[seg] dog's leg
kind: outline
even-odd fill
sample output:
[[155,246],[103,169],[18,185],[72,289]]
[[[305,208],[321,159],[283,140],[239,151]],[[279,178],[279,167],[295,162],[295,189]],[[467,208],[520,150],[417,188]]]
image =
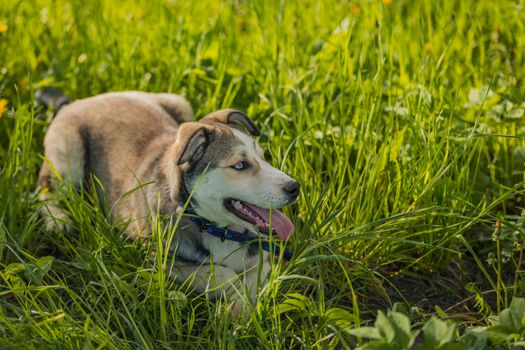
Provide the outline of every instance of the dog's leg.
[[271,267],[270,261],[267,253],[264,253],[263,260],[260,264],[255,264],[250,268],[245,271],[243,278],[243,283],[246,289],[247,294],[249,297],[251,302],[255,302],[260,288],[267,280]]
[[67,231],[71,228],[71,221],[59,205],[52,200],[52,192],[58,186],[60,181],[68,182],[77,188],[81,185],[84,176],[85,152],[83,141],[79,131],[76,127],[60,120],[56,120],[51,126],[46,135],[44,143],[45,147],[45,159],[40,171],[38,180],[39,200],[45,202],[41,209],[45,222],[46,231],[60,230]]
[[192,265],[175,265],[171,272],[179,284],[183,285],[187,284],[191,289],[201,293],[206,293],[214,299],[224,296],[229,300],[234,301],[232,312],[234,316],[238,316],[242,310],[244,303],[242,299],[243,291],[241,284],[242,277],[237,274],[234,270],[220,265],[202,265],[198,266]]

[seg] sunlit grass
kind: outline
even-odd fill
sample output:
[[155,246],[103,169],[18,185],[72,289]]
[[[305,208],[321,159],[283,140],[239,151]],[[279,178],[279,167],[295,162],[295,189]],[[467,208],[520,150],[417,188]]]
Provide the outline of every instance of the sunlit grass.
[[[525,292],[522,262],[525,232],[523,209],[525,146],[525,4],[511,1],[239,1],[18,1],[0,0],[0,345],[22,348],[329,348],[352,347],[360,341],[345,330],[373,321],[377,310],[398,299],[416,303],[426,296],[406,295],[393,280],[404,276],[424,282],[467,308],[446,311],[462,325],[471,322],[484,323],[488,315],[507,306],[512,296]],[[268,150],[268,159],[302,182],[300,201],[287,210],[297,228],[295,239],[289,244],[295,255],[290,264],[277,265],[248,319],[233,320],[229,303],[191,294],[167,278],[152,252],[155,243],[144,245],[124,239],[119,224],[111,223],[86,194],[64,187],[58,196],[75,221],[75,233],[48,234],[42,230],[34,184],[42,159],[42,140],[52,115],[33,104],[34,90],[47,86],[58,88],[75,99],[115,90],[167,91],[185,94],[199,117],[224,106],[246,110],[263,130],[260,141]],[[427,318],[432,310],[413,309],[414,319]],[[441,309],[454,306],[435,300]],[[491,241],[498,226],[497,242]]]

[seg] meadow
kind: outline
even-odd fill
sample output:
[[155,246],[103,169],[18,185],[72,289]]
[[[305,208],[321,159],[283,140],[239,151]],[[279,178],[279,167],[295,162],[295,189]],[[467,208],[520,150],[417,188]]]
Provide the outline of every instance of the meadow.
[[[390,0],[314,1],[256,0],[250,1],[44,0],[0,0],[0,349],[409,349],[517,349],[525,344],[525,290],[523,259],[525,238],[525,1],[471,0],[428,1]],[[166,259],[153,254],[155,240],[145,246],[127,239],[96,205],[89,194],[66,186],[57,194],[74,221],[74,233],[45,233],[39,211],[35,182],[43,157],[43,137],[54,113],[34,103],[37,89],[55,87],[74,99],[120,90],[164,91],[184,94],[200,117],[218,108],[233,107],[246,111],[263,130],[259,140],[272,164],[299,179],[302,190],[298,202],[286,210],[297,228],[288,246],[295,256],[290,262],[278,262],[247,319],[231,317],[229,302],[192,294],[165,276]]]

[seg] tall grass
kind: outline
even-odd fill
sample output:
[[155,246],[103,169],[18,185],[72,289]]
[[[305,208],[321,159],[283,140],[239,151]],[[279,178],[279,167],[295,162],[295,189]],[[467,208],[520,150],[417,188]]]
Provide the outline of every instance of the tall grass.
[[[359,343],[346,330],[374,319],[376,309],[406,297],[393,280],[401,276],[424,281],[460,302],[466,297],[474,322],[482,322],[492,307],[508,306],[509,296],[525,292],[522,261],[525,220],[522,213],[525,152],[525,10],[523,1],[253,1],[22,1],[0,0],[0,98],[8,101],[7,110],[0,114],[0,347],[27,349],[56,348],[341,348]],[[192,103],[199,117],[224,106],[246,110],[264,130],[260,142],[268,149],[268,159],[302,182],[300,201],[287,210],[298,230],[289,247],[296,253],[291,263],[277,266],[247,320],[231,318],[227,301],[210,301],[207,296],[191,294],[168,278],[152,254],[153,248],[124,239],[119,226],[108,221],[87,194],[66,187],[57,195],[75,220],[75,233],[44,233],[33,186],[42,160],[42,140],[52,116],[33,104],[35,89],[51,85],[76,99],[109,91],[132,90],[182,92]],[[497,226],[501,234],[491,240]]]

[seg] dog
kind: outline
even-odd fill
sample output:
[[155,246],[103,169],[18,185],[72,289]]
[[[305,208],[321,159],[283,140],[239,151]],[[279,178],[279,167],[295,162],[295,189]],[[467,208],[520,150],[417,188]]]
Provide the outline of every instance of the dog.
[[[169,272],[180,284],[191,280],[191,287],[200,293],[209,292],[214,298],[224,294],[234,302],[234,312],[239,313],[244,303],[238,291],[244,289],[252,301],[256,296],[259,280],[264,280],[270,270],[271,253],[259,249],[260,244],[246,244],[253,239],[267,240],[270,232],[285,241],[294,233],[294,225],[279,209],[294,202],[300,193],[300,184],[288,175],[270,165],[264,158],[264,151],[253,138],[260,135],[260,130],[243,112],[233,109],[225,109],[214,112],[197,121],[190,103],[182,97],[174,94],[130,91],[106,93],[72,102],[60,93],[51,91],[38,96],[44,103],[59,108],[46,133],[44,141],[45,157],[38,179],[39,199],[43,202],[42,211],[47,231],[70,231],[72,223],[59,204],[54,201],[53,193],[63,181],[78,188],[85,186],[92,175],[97,179],[89,190],[96,191],[100,206],[106,209],[111,220],[128,222],[124,233],[132,239],[145,239],[152,235],[152,225],[161,220],[161,227],[168,227],[179,219],[171,246],[176,262]],[[182,215],[185,207],[192,215]],[[224,239],[234,234],[234,239]]]

